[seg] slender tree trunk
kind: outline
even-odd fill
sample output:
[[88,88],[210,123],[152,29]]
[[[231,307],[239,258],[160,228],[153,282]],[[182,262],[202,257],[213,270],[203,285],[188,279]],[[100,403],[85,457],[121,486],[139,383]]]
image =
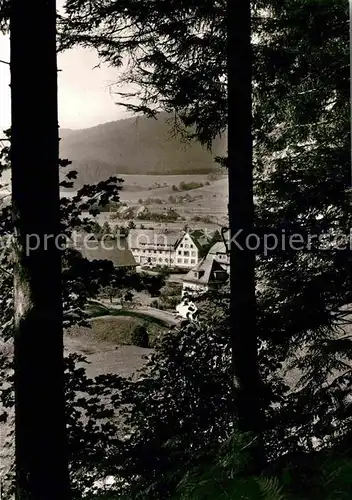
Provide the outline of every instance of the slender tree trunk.
[[60,233],[60,213],[58,155],[57,81],[56,50],[56,0],[12,0],[10,25],[11,35],[12,134],[11,141],[12,191],[14,234],[15,379],[16,500],[63,500],[69,498],[69,487],[64,404],[64,380],[61,286],[61,254],[55,237]]
[[[232,345],[236,411],[239,429],[244,432],[251,432],[259,437],[262,426],[262,416],[260,400],[260,378],[258,369],[256,323],[255,276],[255,252],[249,249],[249,245],[253,244],[253,240],[246,244],[246,237],[253,232],[254,209],[253,196],[252,147],[251,53],[251,17],[249,0],[234,1],[228,0],[228,38],[229,42],[228,65],[229,76],[228,83],[228,123],[229,224],[232,240],[230,254],[231,311]],[[257,439],[258,446],[254,454],[256,468],[260,468],[262,460],[261,440]]]

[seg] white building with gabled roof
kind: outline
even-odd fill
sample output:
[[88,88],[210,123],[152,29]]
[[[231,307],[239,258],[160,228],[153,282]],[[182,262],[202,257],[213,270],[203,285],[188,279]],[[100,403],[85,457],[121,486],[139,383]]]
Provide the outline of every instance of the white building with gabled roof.
[[214,256],[208,254],[194,267],[184,276],[183,280],[182,297],[186,295],[202,294],[208,291],[210,287],[215,288],[219,287],[228,280],[228,274],[222,265],[214,259]]
[[129,231],[128,240],[129,247],[138,265],[145,266],[164,266],[188,270],[197,265],[201,258],[201,252],[203,245],[199,240],[192,232],[165,230],[133,229]]
[[145,266],[160,266],[175,267],[175,247],[182,236],[179,231],[161,231],[145,229],[130,229],[127,240],[129,247],[138,265]]
[[176,267],[186,269],[190,269],[194,267],[199,262],[201,249],[202,247],[197,238],[191,234],[193,233],[185,232],[181,238],[176,244],[175,249],[175,259]]
[[192,320],[196,318],[198,310],[195,303],[192,301],[192,297],[196,297],[205,293],[211,288],[217,288],[221,286],[227,281],[229,277],[227,272],[223,265],[216,261],[213,256],[208,254],[183,277],[183,285],[181,297],[181,301],[176,308],[177,315],[186,319]]

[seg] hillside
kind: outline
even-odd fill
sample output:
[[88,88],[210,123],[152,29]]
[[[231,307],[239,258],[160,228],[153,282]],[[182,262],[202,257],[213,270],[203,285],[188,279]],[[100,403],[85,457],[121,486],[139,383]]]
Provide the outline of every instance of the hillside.
[[226,146],[225,138],[215,140],[212,154],[198,143],[186,144],[172,134],[172,126],[166,114],[161,114],[157,120],[144,117],[134,117],[107,123],[83,130],[76,130],[60,129],[60,158],[68,158],[73,162],[71,166],[79,172],[78,184],[97,182],[112,175],[123,174],[173,175],[180,174],[206,174],[219,170],[218,165],[214,162],[213,157],[224,153]]

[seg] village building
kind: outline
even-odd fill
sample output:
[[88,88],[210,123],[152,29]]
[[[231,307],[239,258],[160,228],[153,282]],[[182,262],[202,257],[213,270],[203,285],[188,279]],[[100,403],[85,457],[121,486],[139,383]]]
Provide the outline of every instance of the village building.
[[201,252],[202,246],[197,237],[191,233],[187,232],[182,235],[181,239],[177,243],[175,249],[175,257],[176,267],[186,269],[193,268],[199,261],[201,256]]
[[210,249],[208,255],[213,257],[215,261],[222,265],[229,273],[230,258],[225,243],[222,241],[218,242],[216,242]]
[[94,237],[90,237],[86,234],[82,232],[74,239],[74,248],[79,251],[83,258],[85,258],[90,261],[101,260],[111,261],[116,268],[123,268],[127,270],[136,270],[137,264],[131,251],[128,247],[126,239],[122,238],[119,239],[105,236],[101,239]]
[[191,269],[200,261],[202,245],[197,238],[191,232],[164,230],[159,231],[144,229],[133,229],[129,231],[128,240],[129,247],[137,263],[142,266],[166,266],[172,268]]
[[203,294],[211,288],[217,288],[223,285],[228,279],[228,274],[224,266],[217,261],[214,256],[208,254],[193,268],[186,274],[182,280],[183,284],[181,296],[181,301],[176,307],[177,316],[194,321],[197,315],[198,309],[192,298]]
[[138,265],[143,266],[160,266],[175,267],[175,247],[180,238],[180,233],[175,231],[158,231],[146,229],[130,229],[128,236],[128,245]]
[[228,279],[228,274],[226,270],[213,256],[209,254],[205,257],[183,277],[182,298],[187,295],[191,296],[201,294],[207,292],[211,288],[217,288],[224,284]]

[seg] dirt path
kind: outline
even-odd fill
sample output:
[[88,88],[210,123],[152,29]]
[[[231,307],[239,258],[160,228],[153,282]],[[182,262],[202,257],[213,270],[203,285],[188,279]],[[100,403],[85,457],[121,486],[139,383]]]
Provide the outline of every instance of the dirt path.
[[180,324],[180,320],[176,318],[174,314],[168,311],[165,311],[158,309],[150,307],[145,307],[147,308],[140,308],[136,309],[136,312],[139,312],[161,320],[166,322],[167,323],[171,326],[175,326]]
[[[176,326],[180,324],[180,320],[175,317],[175,314],[169,311],[166,311],[147,306],[143,307],[137,307],[130,310],[126,308],[124,311],[133,313],[134,312],[143,314],[162,320],[170,326]],[[121,306],[116,304],[112,304],[107,300],[101,299],[103,300],[96,301],[107,307],[113,309],[122,310]]]

